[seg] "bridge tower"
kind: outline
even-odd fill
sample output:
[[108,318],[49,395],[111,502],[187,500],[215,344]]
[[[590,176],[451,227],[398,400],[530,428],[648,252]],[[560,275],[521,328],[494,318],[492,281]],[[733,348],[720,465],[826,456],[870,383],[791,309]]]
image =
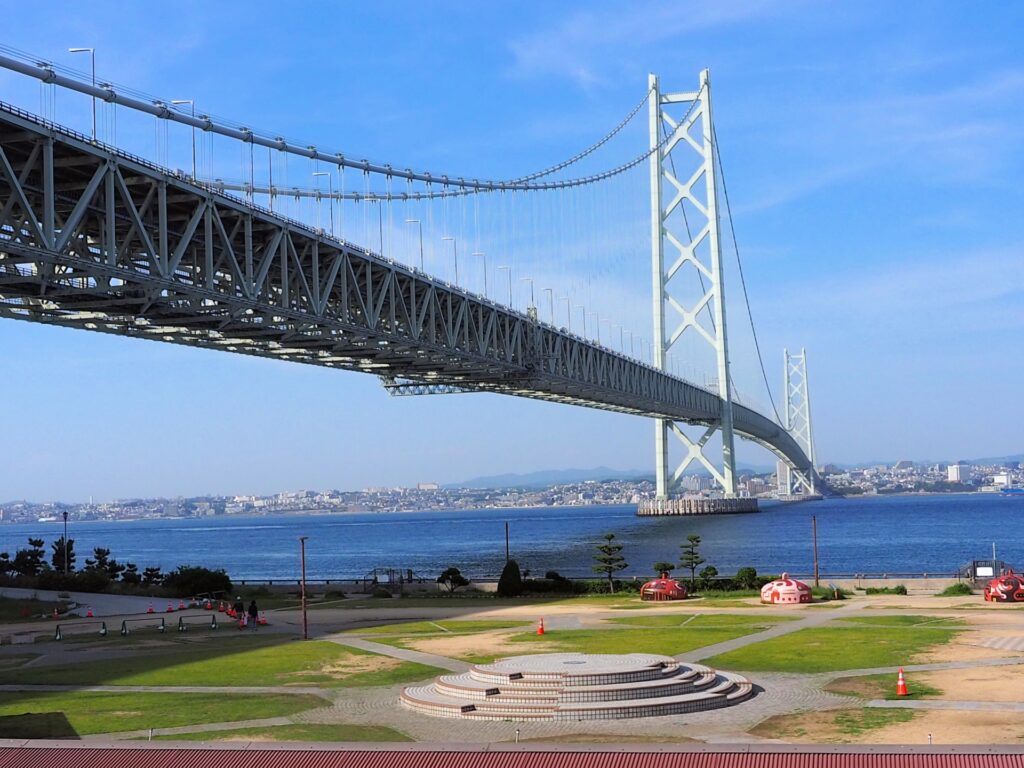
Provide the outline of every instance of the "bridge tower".
[[[720,244],[712,106],[709,70],[702,70],[697,92],[662,93],[657,75],[649,75],[651,225],[654,327],[653,366],[667,372],[667,352],[689,332],[702,339],[713,350],[717,365],[717,388],[722,404],[720,419],[708,425],[698,439],[691,438],[675,420],[657,418],[655,434],[657,501],[668,500],[688,466],[695,460],[704,466],[719,483],[727,499],[736,496],[732,393],[727,340],[724,274]],[[702,292],[695,304],[674,294],[671,282],[687,264],[695,268]],[[682,442],[687,454],[669,475],[669,441],[673,436]],[[720,466],[704,453],[705,446],[716,432],[721,433],[722,459]]]
[[793,495],[798,493],[815,494],[815,454],[811,421],[809,389],[806,352],[803,348],[798,354],[784,349],[784,426],[805,452],[810,461],[811,471],[806,474],[781,462],[779,467],[780,493],[786,495]]

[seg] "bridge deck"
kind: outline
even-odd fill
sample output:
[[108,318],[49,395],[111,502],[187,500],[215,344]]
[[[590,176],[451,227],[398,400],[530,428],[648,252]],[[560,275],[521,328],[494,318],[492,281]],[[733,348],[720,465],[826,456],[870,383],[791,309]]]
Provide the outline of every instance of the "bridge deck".
[[[706,425],[718,423],[723,403],[715,393],[467,291],[273,213],[8,106],[0,105],[0,316],[370,373],[413,387],[447,387],[454,391],[489,391]],[[734,427],[742,435],[763,444],[799,470],[810,464],[795,440],[775,422],[749,408],[734,403]]]

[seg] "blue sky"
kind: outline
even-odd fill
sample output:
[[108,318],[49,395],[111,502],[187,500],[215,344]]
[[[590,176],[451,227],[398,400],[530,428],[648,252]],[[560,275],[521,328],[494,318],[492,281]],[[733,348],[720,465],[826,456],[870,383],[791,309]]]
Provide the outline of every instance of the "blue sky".
[[[254,1],[243,12],[202,4],[39,3],[13,11],[3,43],[72,67],[86,64],[65,51],[70,46],[95,46],[99,76],[166,98],[191,98],[215,114],[399,165],[502,178],[557,162],[600,136],[640,100],[652,70],[672,89],[690,89],[704,66],[713,70],[716,120],[754,316],[773,387],[781,380],[781,348],[808,348],[818,457],[829,462],[966,457],[1022,452],[1024,361],[1024,191],[1024,57],[1019,46],[1024,10],[1019,4],[741,2],[726,3],[302,3],[288,7]],[[0,322],[0,386],[7,450],[0,478],[0,499],[106,499],[135,495],[267,492],[292,489],[449,482],[481,474],[604,465],[623,468],[652,466],[652,424],[642,419],[487,395],[394,399],[371,377],[5,321]],[[36,110],[39,86],[2,73],[3,98]],[[757,389],[748,343],[736,331],[737,381]],[[743,447],[741,461],[771,463],[759,448]],[[82,129],[81,110],[67,106],[66,118]],[[642,285],[649,272],[641,258],[636,271]]]

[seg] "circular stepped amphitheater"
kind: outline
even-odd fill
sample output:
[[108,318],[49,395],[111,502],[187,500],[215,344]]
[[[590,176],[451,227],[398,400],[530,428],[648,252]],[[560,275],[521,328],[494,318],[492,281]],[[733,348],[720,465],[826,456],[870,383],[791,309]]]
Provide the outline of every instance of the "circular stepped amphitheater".
[[573,653],[560,653],[510,657],[488,664],[473,666],[468,673],[442,676],[432,685],[407,687],[401,694],[402,705],[432,716],[495,720],[569,720],[637,718],[697,712],[736,704],[754,695],[753,684],[741,675],[716,671],[700,664],[682,663],[670,657],[651,654],[597,655]]

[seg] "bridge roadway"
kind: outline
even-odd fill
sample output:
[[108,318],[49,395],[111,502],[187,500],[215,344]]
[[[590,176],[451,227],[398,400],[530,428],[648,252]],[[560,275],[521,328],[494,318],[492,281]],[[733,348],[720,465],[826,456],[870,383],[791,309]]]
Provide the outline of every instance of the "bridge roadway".
[[[514,310],[187,178],[0,102],[0,316],[376,374],[395,393],[478,391],[495,392],[710,426],[719,422],[722,402],[717,394]],[[734,428],[743,436],[764,445],[795,468],[806,472],[810,463],[797,442],[774,421],[743,405],[734,404]]]

